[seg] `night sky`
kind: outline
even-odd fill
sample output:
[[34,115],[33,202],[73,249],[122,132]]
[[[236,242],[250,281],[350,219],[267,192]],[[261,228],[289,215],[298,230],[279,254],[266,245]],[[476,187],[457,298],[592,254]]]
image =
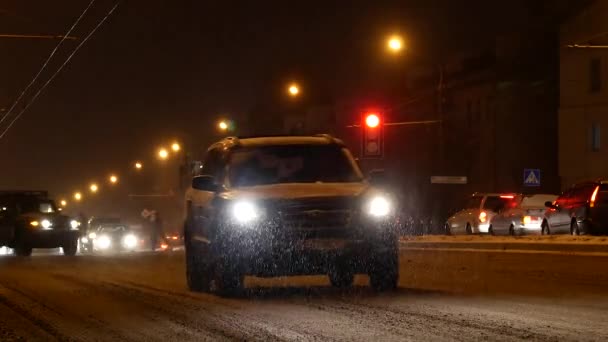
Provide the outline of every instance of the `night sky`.
[[[218,117],[225,116],[238,119],[261,99],[277,95],[289,80],[298,80],[308,88],[339,98],[351,98],[380,89],[399,80],[409,66],[431,60],[440,54],[485,43],[497,33],[517,26],[530,18],[526,1],[472,1],[430,0],[384,2],[378,1],[345,2],[189,1],[122,1],[116,11],[0,142],[0,188],[45,188],[57,194],[68,193],[95,178],[100,179],[109,172],[124,169],[135,159],[153,160],[156,147],[175,139],[200,147],[214,139],[213,126]],[[87,4],[88,0],[15,0],[0,2],[0,33],[39,34],[64,34]],[[0,108],[7,108],[36,73],[58,40],[0,39]],[[115,3],[109,0],[98,0],[73,35],[83,38]],[[387,35],[400,31],[406,38],[409,51],[399,58],[387,55],[383,45]],[[46,80],[78,42],[68,41],[41,79]]]

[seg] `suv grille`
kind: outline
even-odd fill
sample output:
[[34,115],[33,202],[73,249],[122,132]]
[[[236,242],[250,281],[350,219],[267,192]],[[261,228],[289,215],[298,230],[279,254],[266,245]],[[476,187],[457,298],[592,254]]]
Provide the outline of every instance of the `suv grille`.
[[351,236],[353,232],[351,225],[353,214],[352,205],[353,201],[352,198],[341,198],[317,198],[292,201],[283,203],[280,210],[280,217],[284,232],[299,238],[345,238]]

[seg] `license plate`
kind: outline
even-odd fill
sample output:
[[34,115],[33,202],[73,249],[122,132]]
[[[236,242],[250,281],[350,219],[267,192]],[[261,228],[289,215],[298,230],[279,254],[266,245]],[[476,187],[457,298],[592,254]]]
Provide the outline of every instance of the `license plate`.
[[325,250],[342,249],[346,247],[347,243],[345,240],[321,239],[308,239],[300,242],[300,246],[302,249],[317,250]]

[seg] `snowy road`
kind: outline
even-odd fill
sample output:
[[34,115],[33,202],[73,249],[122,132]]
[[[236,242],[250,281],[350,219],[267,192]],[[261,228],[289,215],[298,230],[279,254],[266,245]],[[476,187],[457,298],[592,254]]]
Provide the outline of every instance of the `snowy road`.
[[331,289],[325,277],[302,277],[267,279],[247,278],[248,291],[243,298],[226,298],[188,292],[185,287],[182,253],[158,255],[140,254],[117,256],[81,256],[73,258],[46,255],[23,259],[0,257],[0,340],[157,341],[248,340],[358,340],[362,341],[447,340],[516,340],[565,341],[608,340],[608,257],[522,253],[422,250],[402,250],[400,290],[389,294],[375,294],[366,287],[366,277],[358,277],[356,288],[346,291]]

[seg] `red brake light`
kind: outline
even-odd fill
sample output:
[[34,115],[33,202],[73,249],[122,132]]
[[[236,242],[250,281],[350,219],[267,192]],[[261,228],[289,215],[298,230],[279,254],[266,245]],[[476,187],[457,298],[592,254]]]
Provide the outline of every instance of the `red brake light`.
[[482,211],[479,215],[479,221],[483,223],[484,222],[486,221],[487,217],[487,213]]
[[512,199],[516,196],[512,195],[501,195],[500,198],[503,199]]
[[595,189],[590,199],[590,207],[594,207],[598,192],[600,188],[599,184]]

